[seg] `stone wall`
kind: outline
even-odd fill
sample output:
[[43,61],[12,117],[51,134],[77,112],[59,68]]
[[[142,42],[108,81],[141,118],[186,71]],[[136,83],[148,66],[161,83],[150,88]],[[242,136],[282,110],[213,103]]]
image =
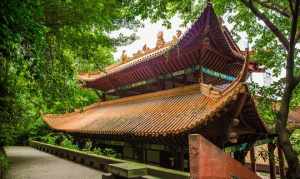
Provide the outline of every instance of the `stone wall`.
[[[103,156],[99,155],[91,154],[84,152],[76,150],[69,149],[59,146],[52,145],[35,141],[30,141],[30,146],[42,151],[47,152],[72,161],[107,172],[108,177],[105,178],[111,178],[110,175],[118,177],[132,178],[134,174],[134,178],[154,178],[152,177],[167,179],[189,179],[189,173],[187,172],[178,171],[161,167],[140,163]],[[153,159],[157,159],[157,155],[156,158],[154,156]]]

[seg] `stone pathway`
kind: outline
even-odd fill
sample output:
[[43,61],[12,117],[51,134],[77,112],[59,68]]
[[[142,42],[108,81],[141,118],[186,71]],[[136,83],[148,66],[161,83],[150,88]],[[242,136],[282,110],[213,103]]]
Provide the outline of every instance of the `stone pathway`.
[[7,179],[101,179],[103,173],[100,171],[66,160],[57,157],[40,151],[30,147],[16,146],[12,146],[10,147],[5,147],[5,150],[10,161],[10,168],[7,175]]

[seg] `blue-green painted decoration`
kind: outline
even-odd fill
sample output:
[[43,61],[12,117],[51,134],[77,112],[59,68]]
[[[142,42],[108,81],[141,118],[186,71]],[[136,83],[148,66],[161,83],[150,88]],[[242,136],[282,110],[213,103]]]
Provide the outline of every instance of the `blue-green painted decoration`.
[[229,81],[234,81],[235,79],[235,77],[230,75],[228,75],[215,71],[212,70],[204,67],[201,67],[201,70],[202,72],[211,76],[215,76],[214,77]]

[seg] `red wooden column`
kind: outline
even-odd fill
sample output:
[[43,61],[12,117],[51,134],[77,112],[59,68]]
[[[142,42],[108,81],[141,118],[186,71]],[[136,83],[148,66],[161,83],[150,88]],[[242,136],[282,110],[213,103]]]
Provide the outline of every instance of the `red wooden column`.
[[279,164],[280,177],[281,179],[285,179],[286,178],[285,175],[285,169],[284,158],[282,149],[279,145],[278,143],[277,145],[277,150],[278,154]]
[[274,154],[275,146],[276,148],[275,144],[271,143],[269,143],[268,146],[268,153],[269,161],[269,165],[270,179],[276,179],[276,173],[275,168],[276,170],[275,166],[276,167],[275,163]]
[[250,153],[251,167],[252,171],[255,172],[256,172],[256,163],[255,150],[254,145],[252,148],[251,146]]
[[185,147],[181,146],[179,148],[179,154],[178,152],[179,156],[178,159],[180,160],[178,161],[179,163],[179,170],[184,171],[184,148]]
[[106,93],[104,91],[101,98],[102,101],[106,101]]
[[189,154],[190,162],[189,167],[190,165],[190,178],[195,179],[226,178],[233,178],[254,179],[260,179],[257,175],[239,162],[233,159],[227,154],[225,153],[219,148],[207,140],[202,136],[198,134],[193,134],[189,136]]

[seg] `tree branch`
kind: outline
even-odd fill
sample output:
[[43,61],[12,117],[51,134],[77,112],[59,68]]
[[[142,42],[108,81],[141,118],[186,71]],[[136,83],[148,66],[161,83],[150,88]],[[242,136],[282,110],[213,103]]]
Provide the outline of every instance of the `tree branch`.
[[294,9],[292,0],[289,0],[289,4],[291,12],[294,13]]
[[255,15],[257,17],[264,22],[267,27],[272,31],[282,44],[287,51],[288,51],[289,47],[289,43],[287,39],[284,35],[270,20],[255,7],[252,1],[253,0],[241,0],[242,3],[252,11]]
[[295,50],[296,40],[298,21],[298,17],[300,0],[296,0],[295,6],[295,10],[291,11],[293,12],[292,21],[292,25],[290,34],[289,45],[290,49],[289,47],[287,62],[287,66],[286,68],[287,72],[286,72],[288,83],[291,82],[292,87],[292,91],[294,87],[295,89],[296,83],[294,76],[294,68]]
[[255,2],[268,9],[270,9],[280,14],[285,17],[288,17],[288,19],[291,15],[286,11],[288,10],[282,7],[276,6],[275,4],[268,1],[254,0]]

